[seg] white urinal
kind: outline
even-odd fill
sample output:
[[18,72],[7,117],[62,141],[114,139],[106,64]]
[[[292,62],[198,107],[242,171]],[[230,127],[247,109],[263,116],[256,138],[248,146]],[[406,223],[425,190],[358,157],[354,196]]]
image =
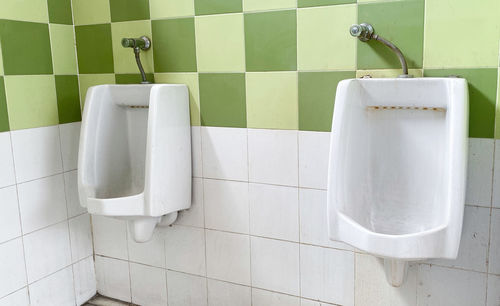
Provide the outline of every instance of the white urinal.
[[178,211],[189,208],[191,203],[191,147],[188,92],[186,85],[163,85],[104,85],[92,87],[87,92],[81,130],[78,167],[78,188],[81,205],[87,208],[89,213],[128,220],[132,235],[136,241],[143,242],[150,239],[157,224],[168,225],[175,221]]
[[458,252],[462,227],[466,181],[468,126],[468,92],[466,80],[458,78],[417,78],[413,79],[351,79],[340,82],[337,91],[332,127],[329,168],[328,195],[329,235],[331,239],[342,241],[369,253],[385,258],[388,281],[398,287],[403,281],[408,261],[436,258],[455,259]]

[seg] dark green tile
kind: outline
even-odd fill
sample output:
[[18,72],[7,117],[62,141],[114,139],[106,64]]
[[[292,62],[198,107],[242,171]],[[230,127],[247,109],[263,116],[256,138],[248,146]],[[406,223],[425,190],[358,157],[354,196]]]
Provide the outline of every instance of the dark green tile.
[[206,126],[233,127],[246,128],[246,109],[245,86],[245,77],[244,73],[204,73],[199,75],[200,106],[201,118],[201,125]]
[[338,83],[342,80],[346,79],[355,78],[355,71],[336,71],[334,72],[299,72],[298,78],[299,120],[299,130],[316,131],[331,131],[332,120],[335,96]]
[[[404,54],[408,63],[409,68],[421,68],[423,60],[424,8],[424,0],[401,0],[399,1],[385,2],[363,3],[358,5],[358,22],[364,22],[371,23],[374,27],[376,33],[394,43]],[[357,64],[357,69],[371,69],[400,68],[401,66],[396,56],[389,48],[377,41],[373,40],[366,43],[358,41]]]
[[71,0],[47,0],[48,7],[49,19],[50,23],[63,24],[72,25],[73,23],[72,19]]
[[181,19],[159,20],[152,20],[152,31],[154,39],[153,43],[154,67],[156,72],[197,72],[196,56],[194,18],[179,18]]
[[4,80],[2,76],[0,76],[0,132],[10,131],[9,130],[9,124],[8,113],[7,108],[5,91]]
[[150,18],[149,4],[149,0],[110,0],[111,22],[129,21],[134,20],[146,20]]
[[60,124],[81,121],[81,117],[80,104],[79,94],[78,79],[76,75],[55,75],[57,101],[59,121]]
[[45,74],[52,74],[53,70],[48,23],[47,24],[6,20],[0,20],[0,35],[3,58],[4,71],[5,75],[22,75]]
[[[116,84],[139,84],[143,81],[140,74],[116,74],[115,76],[115,80]],[[146,74],[146,79],[150,82],[154,83],[154,74]]]
[[296,10],[289,10],[287,11],[280,11],[260,13],[245,14],[244,19],[245,29],[246,71],[292,71],[297,69],[297,42],[296,19]]
[[424,76],[431,77],[444,77],[452,75],[462,77],[468,80],[469,98],[469,137],[482,138],[492,138],[494,137],[497,81],[497,68],[484,68],[482,69],[446,69],[424,70]]
[[113,73],[114,69],[113,64],[113,57],[111,35],[111,24],[99,24],[95,25],[76,26],[75,29],[77,50],[79,73],[85,74],[100,73]]
[[343,4],[356,3],[356,0],[298,0],[298,7],[300,8],[304,7],[323,6],[332,5]]
[[229,13],[242,12],[242,0],[194,0],[195,8],[195,14],[198,15],[214,14]]

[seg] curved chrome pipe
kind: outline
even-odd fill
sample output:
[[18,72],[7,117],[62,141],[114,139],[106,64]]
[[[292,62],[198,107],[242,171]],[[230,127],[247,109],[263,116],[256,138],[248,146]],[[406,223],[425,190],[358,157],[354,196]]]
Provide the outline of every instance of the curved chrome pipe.
[[149,84],[151,83],[147,80],[145,72],[140,59],[140,51],[143,50],[145,51],[151,48],[151,42],[149,38],[145,36],[141,36],[140,38],[123,38],[121,42],[122,46],[126,48],[129,47],[133,48],[134,53],[136,62],[141,75],[141,80],[142,78],[141,84]]

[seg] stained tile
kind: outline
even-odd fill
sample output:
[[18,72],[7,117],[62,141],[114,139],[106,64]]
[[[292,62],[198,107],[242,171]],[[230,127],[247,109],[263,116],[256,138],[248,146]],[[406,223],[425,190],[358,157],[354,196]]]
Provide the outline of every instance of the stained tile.
[[113,73],[113,56],[111,28],[110,24],[100,24],[96,25],[75,26],[76,41],[78,60],[79,73],[83,74],[94,73]]
[[81,121],[80,100],[79,96],[78,79],[76,75],[63,75],[57,76],[56,74],[55,78],[58,110],[59,120],[59,124]]
[[[137,37],[146,36],[151,38],[151,23],[148,19],[147,21],[134,21],[114,23],[111,24],[113,54],[114,72],[123,74],[139,73],[133,48],[124,48],[121,44],[121,39],[125,37]],[[141,62],[146,73],[150,73],[153,72],[153,49],[140,51]]]
[[321,6],[334,5],[341,4],[356,3],[356,0],[298,0],[298,6],[299,8],[306,7]]
[[245,12],[249,11],[272,10],[280,9],[295,8],[297,4],[297,0],[245,0],[243,3],[243,9]]
[[110,12],[110,8],[109,1],[105,0],[72,0],[73,13],[75,25],[86,25],[93,24],[108,23],[111,21]]
[[297,43],[296,10],[289,10],[285,11],[244,14],[245,32],[246,66],[247,71],[279,71],[296,70],[297,66]]
[[59,75],[77,74],[77,66],[74,31],[73,26],[68,25],[50,24],[50,33],[54,70],[54,74]]
[[227,13],[233,13],[242,11],[242,0],[194,0],[195,7],[195,11],[196,15],[218,14]]
[[149,9],[149,0],[109,0],[110,5],[111,19],[112,22],[128,21],[133,20],[144,20],[150,18]]
[[332,123],[333,111],[337,85],[342,80],[356,77],[354,71],[340,71],[338,72],[299,72],[298,77],[298,101],[299,113],[298,117],[300,130],[317,131],[330,131]]
[[194,72],[197,70],[196,65],[195,29],[194,22],[194,18],[179,18],[181,19],[155,20],[152,21],[152,31],[155,42],[153,43],[154,63],[155,72]]
[[488,68],[482,69],[437,69],[425,70],[424,76],[429,77],[443,77],[452,75],[462,77],[467,79],[469,86],[469,137],[484,138],[494,138],[495,113],[497,82],[497,69]]
[[2,132],[9,131],[10,127],[9,126],[9,121],[7,108],[7,104],[5,92],[4,78],[0,75],[0,132]]
[[71,25],[73,24],[72,15],[71,4],[71,0],[48,0],[47,3],[48,6],[49,22],[52,23]]
[[[424,0],[405,0],[401,1],[375,2],[358,4],[358,22],[368,22],[374,26],[376,32],[396,45],[404,54],[408,63],[408,68],[422,68],[423,54],[424,5]],[[394,53],[388,48],[379,42],[374,40],[367,42],[357,42],[357,63],[358,69],[400,68],[400,64]]]
[[167,0],[149,0],[151,12],[150,10],[151,19],[159,19],[173,17],[177,17],[194,16],[194,1],[189,1]]
[[2,52],[4,71],[5,75],[53,74],[52,61],[49,32],[48,24],[37,23],[6,20],[0,20],[0,44],[2,48]]
[[200,96],[201,124],[204,126],[237,127],[245,128],[247,124],[246,119],[245,77],[244,73],[232,73],[206,74],[204,73],[199,75]]
[[[140,84],[142,81],[142,76],[139,74],[115,74],[115,80],[116,84]],[[155,81],[154,76],[155,75],[151,73],[147,73],[146,76],[147,81],[154,83]]]

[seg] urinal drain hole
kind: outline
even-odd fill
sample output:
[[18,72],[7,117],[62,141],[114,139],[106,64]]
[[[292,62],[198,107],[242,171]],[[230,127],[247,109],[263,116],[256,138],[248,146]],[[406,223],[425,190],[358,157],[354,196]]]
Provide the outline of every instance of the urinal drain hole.
[[149,108],[149,106],[146,106],[132,105],[127,106],[130,108],[145,109]]
[[446,110],[445,108],[437,107],[425,107],[407,106],[367,106],[366,108],[369,110],[415,110],[432,111],[445,112]]

